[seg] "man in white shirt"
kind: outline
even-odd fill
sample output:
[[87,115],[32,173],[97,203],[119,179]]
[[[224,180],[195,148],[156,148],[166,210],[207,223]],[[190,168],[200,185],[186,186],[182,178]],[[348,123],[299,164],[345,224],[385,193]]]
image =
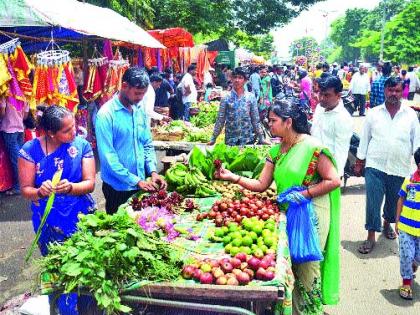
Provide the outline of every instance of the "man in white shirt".
[[359,72],[354,73],[351,80],[349,89],[354,97],[354,104],[356,108],[359,108],[359,116],[365,116],[366,95],[370,92],[370,82],[369,77],[367,73],[367,68],[364,66],[360,66]]
[[352,119],[349,113],[345,108],[341,99],[341,94],[343,86],[341,80],[337,77],[331,75],[318,81],[320,89],[319,97],[320,103],[316,108],[313,119],[313,124],[311,130],[311,134],[315,137],[320,140],[322,144],[329,148],[336,161],[338,172],[340,176],[344,176],[344,168],[347,160],[350,142],[353,132],[353,124]]
[[383,212],[383,234],[389,239],[395,239],[396,235],[390,224],[395,222],[397,200],[399,199],[398,193],[405,177],[410,175],[412,155],[420,145],[420,129],[417,116],[413,109],[401,104],[403,85],[402,79],[396,77],[390,77],[385,82],[385,103],[370,110],[367,116],[359,145],[356,164],[354,170],[356,175],[360,176],[365,168],[366,197],[366,221],[365,228],[368,232],[368,236],[358,249],[360,253],[369,254],[375,245],[375,232],[381,232],[381,208],[385,195],[385,202]]
[[414,71],[414,69],[411,65],[408,69],[407,75],[407,79],[410,79],[409,89],[408,100],[413,100],[415,95],[416,91],[420,89],[420,81],[417,75]]
[[180,83],[182,87],[183,93],[182,100],[184,107],[184,115],[183,119],[188,122],[190,118],[190,114],[189,111],[192,104],[197,102],[197,90],[194,83],[194,79],[193,79],[196,75],[196,66],[197,65],[193,64],[188,67],[188,72],[185,74]]
[[158,75],[153,73],[150,77],[150,83],[144,96],[142,101],[140,102],[140,106],[144,106],[144,108],[149,120],[149,126],[151,123],[151,119],[155,120],[156,121],[170,121],[170,118],[168,116],[162,115],[154,111],[154,109],[156,94],[155,90],[159,88],[159,87],[162,82],[162,78]]

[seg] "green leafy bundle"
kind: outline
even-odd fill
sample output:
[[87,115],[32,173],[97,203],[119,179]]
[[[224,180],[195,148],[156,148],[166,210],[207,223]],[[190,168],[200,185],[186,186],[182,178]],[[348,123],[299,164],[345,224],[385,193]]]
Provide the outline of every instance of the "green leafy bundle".
[[49,249],[49,255],[41,259],[42,272],[51,274],[55,280],[54,286],[66,293],[74,292],[81,288],[89,290],[96,300],[99,307],[110,313],[118,311],[123,312],[130,312],[130,308],[121,304],[120,294],[121,290],[132,282],[147,281],[159,281],[172,280],[178,278],[183,264],[180,253],[175,248],[151,235],[144,232],[128,215],[126,211],[120,211],[112,216],[99,211],[94,214],[82,216],[77,226],[79,230],[62,244],[50,244]]
[[209,103],[199,103],[199,107],[200,111],[197,115],[191,117],[190,121],[193,126],[200,128],[204,128],[215,124],[217,118],[219,107],[220,102],[213,102]]
[[269,146],[247,147],[242,149],[232,146],[228,146],[224,144],[216,144],[212,150],[208,150],[204,154],[199,148],[194,147],[190,155],[189,164],[199,169],[207,178],[212,179],[214,178],[215,167],[213,163],[216,160],[220,160],[225,168],[237,174],[248,177],[257,178],[260,174],[265,163],[265,158],[270,147]]

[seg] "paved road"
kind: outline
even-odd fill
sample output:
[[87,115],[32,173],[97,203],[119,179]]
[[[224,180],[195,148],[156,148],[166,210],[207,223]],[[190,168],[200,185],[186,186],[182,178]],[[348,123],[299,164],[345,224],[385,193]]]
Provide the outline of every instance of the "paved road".
[[[338,306],[326,308],[330,314],[349,315],[357,314],[394,315],[404,314],[409,315],[420,314],[420,286],[418,282],[414,285],[415,299],[410,302],[399,298],[397,289],[400,283],[397,241],[391,241],[380,236],[374,252],[368,256],[363,256],[357,252],[358,243],[365,238],[364,217],[365,192],[363,179],[351,178],[348,182],[348,188],[343,192],[342,201],[342,211],[341,228],[342,232],[341,253],[342,265],[341,288],[341,301]],[[34,265],[24,265],[24,258],[34,234],[31,225],[27,202],[20,197],[10,197],[0,196],[0,305],[13,296],[36,288],[35,269]],[[98,178],[98,182],[94,195],[99,202],[99,206],[103,208],[103,199]],[[363,119],[355,116],[355,130],[360,130]]]

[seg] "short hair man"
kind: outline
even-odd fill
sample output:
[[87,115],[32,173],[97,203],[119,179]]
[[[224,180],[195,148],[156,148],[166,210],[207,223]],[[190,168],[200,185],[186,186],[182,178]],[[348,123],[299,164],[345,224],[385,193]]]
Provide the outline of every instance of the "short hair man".
[[331,75],[322,79],[318,79],[319,91],[319,106],[316,107],[313,119],[313,124],[311,130],[311,134],[322,142],[325,146],[329,148],[336,161],[338,172],[340,176],[344,176],[344,168],[347,160],[350,142],[353,132],[353,124],[351,116],[345,108],[341,98],[341,94],[343,86],[341,80],[336,76]]
[[247,80],[247,73],[241,68],[236,68],[232,73],[233,87],[229,95],[222,99],[219,109],[218,116],[216,121],[212,138],[208,145],[213,145],[225,126],[225,144],[233,146],[240,145],[253,144],[258,141],[260,143],[264,142],[262,129],[260,123],[257,102],[253,94],[245,90],[245,84]]
[[[395,223],[398,194],[405,177],[409,176],[411,168],[411,159],[414,152],[420,145],[420,130],[417,115],[410,107],[401,105],[403,82],[399,77],[390,77],[384,82],[385,94],[385,103],[370,110],[367,115],[357,154],[357,159],[354,171],[359,177],[365,167],[366,197],[366,221],[365,228],[368,232],[368,236],[358,249],[360,253],[366,254],[371,252],[375,244],[375,232],[383,232],[386,238],[395,240],[396,236],[390,224]],[[383,231],[381,227],[381,207],[385,196],[385,201],[383,209]]]
[[367,73],[367,69],[365,66],[361,65],[358,72],[354,73],[351,80],[349,89],[354,97],[354,101],[355,107],[359,109],[359,116],[365,116],[366,96],[370,91],[370,82],[369,77]]
[[184,107],[184,113],[183,118],[185,121],[189,121],[190,117],[190,115],[189,111],[192,104],[197,102],[197,90],[194,82],[194,78],[196,75],[196,68],[197,68],[195,64],[191,64],[188,68],[187,72],[182,79],[180,84],[181,84],[183,92],[182,100]]
[[[137,67],[128,68],[122,78],[122,85],[119,93],[101,107],[97,115],[95,127],[103,183],[102,190],[104,194],[106,212],[110,214],[115,213],[120,205],[126,202],[129,197],[140,190],[150,192],[161,188],[166,189],[166,183],[157,173],[156,158],[148,119],[144,106],[137,106],[143,98],[149,86],[149,78],[146,72]],[[153,179],[149,182],[145,180],[149,175]]]

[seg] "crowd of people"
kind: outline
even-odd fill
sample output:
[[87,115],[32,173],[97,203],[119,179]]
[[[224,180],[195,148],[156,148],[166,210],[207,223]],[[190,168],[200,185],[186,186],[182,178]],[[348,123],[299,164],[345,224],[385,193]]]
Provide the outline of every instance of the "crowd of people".
[[[323,64],[309,70],[289,66],[224,68],[220,76],[211,67],[200,87],[195,83],[196,65],[190,65],[184,76],[174,75],[170,69],[161,74],[154,68],[148,73],[143,69],[132,67],[124,73],[120,91],[99,109],[95,122],[95,129],[106,212],[112,214],[136,191],[154,191],[166,187],[166,181],[157,173],[157,164],[150,127],[152,121],[189,120],[191,105],[210,94],[205,91],[222,82],[228,90],[222,99],[210,144],[213,145],[224,127],[226,144],[237,146],[258,143],[272,146],[259,179],[248,179],[222,169],[218,175],[220,179],[231,181],[253,191],[264,191],[275,181],[278,193],[295,193],[298,186],[301,200],[311,201],[314,206],[321,247],[325,250],[324,263],[315,262],[293,265],[295,280],[293,307],[296,314],[323,314],[323,304],[337,304],[339,297],[339,235],[340,187],[353,131],[352,115],[345,109],[341,96],[345,87],[353,94],[360,116],[365,116],[366,100],[370,102],[358,152],[355,173],[360,176],[364,174],[366,182],[366,229],[369,235],[359,248],[359,253],[368,254],[375,248],[375,232],[382,232],[390,240],[400,236],[401,275],[404,281],[399,293],[403,298],[412,299],[411,287],[415,269],[420,260],[420,144],[419,122],[414,110],[400,104],[403,97],[412,98],[420,85],[412,68],[398,72],[386,62],[369,75],[366,67],[361,65],[357,70],[353,67]],[[90,194],[94,189],[96,172],[93,152],[89,142],[76,136],[75,120],[71,112],[60,106],[40,107],[38,111],[38,127],[42,132],[38,137],[23,144],[24,120],[27,116],[28,108],[17,111],[3,102],[0,107],[2,135],[14,167],[15,185],[9,194],[20,193],[31,201],[33,227],[37,230],[49,196],[54,191],[58,195],[42,232],[39,244],[42,256],[48,253],[47,243],[54,241],[62,241],[75,231],[79,213],[89,213],[95,210],[95,204]],[[61,309],[75,311],[76,305],[83,303],[74,295],[62,298],[58,304]],[[63,171],[60,181],[55,187],[50,180],[59,169]],[[418,169],[411,176],[411,159],[413,155]],[[281,138],[281,144],[270,143],[271,137]],[[270,137],[266,136],[263,123],[266,119]],[[381,209],[384,197],[383,216],[383,226],[381,222]]]

